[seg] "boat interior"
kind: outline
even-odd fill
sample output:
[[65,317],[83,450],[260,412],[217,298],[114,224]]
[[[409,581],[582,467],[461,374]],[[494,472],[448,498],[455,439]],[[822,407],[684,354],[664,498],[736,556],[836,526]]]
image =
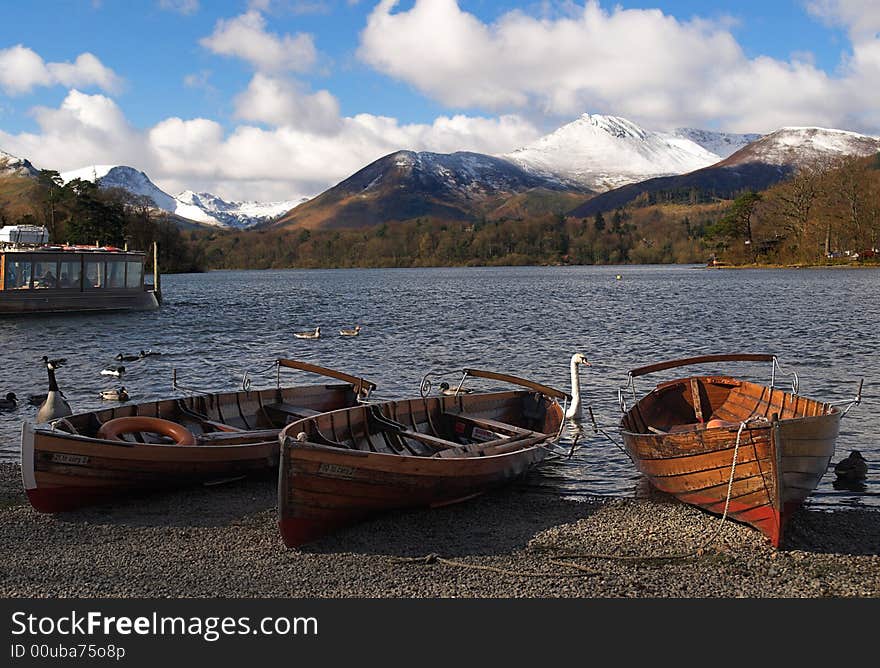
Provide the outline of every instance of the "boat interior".
[[820,402],[778,389],[726,376],[693,376],[660,384],[625,413],[622,420],[622,427],[632,434],[660,434],[699,430],[713,427],[738,428],[741,422],[753,417],[788,419],[829,414],[834,408],[829,404]]
[[531,447],[556,435],[562,420],[562,414],[558,404],[538,392],[512,391],[424,398],[361,405],[353,408],[331,412],[292,423],[284,429],[285,442],[296,441],[326,447],[418,457],[465,457],[501,454]]
[[[286,424],[299,419],[357,404],[357,396],[351,384],[334,384],[288,387],[223,393],[201,394],[138,404],[129,404],[75,415],[53,421],[55,429],[82,436],[97,438],[99,429],[110,420],[125,417],[159,418],[181,425],[192,433],[200,445],[222,445],[276,438],[278,433]],[[128,431],[118,437],[131,442],[159,444],[171,444],[175,442],[171,437],[143,429]]]

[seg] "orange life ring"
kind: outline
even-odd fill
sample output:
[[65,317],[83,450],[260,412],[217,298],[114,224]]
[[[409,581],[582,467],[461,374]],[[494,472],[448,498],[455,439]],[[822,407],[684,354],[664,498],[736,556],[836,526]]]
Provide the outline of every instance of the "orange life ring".
[[122,440],[121,435],[126,433],[143,432],[156,433],[174,439],[177,445],[196,445],[196,439],[192,432],[182,425],[165,419],[145,416],[131,416],[112,419],[102,425],[97,432],[98,438],[113,440]]

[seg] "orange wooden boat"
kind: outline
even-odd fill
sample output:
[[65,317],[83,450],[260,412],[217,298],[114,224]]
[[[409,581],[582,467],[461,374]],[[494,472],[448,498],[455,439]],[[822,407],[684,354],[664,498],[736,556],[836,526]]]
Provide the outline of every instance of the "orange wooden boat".
[[[296,360],[279,359],[276,388],[201,394],[121,406],[68,416],[43,425],[22,424],[21,462],[24,488],[32,506],[40,512],[61,512],[141,492],[228,481],[261,474],[274,475],[278,464],[279,431],[292,420],[354,405],[366,398],[376,385],[364,379]],[[299,369],[344,381],[338,384],[281,386],[280,368]]]
[[[623,401],[624,414],[620,426],[625,449],[636,466],[658,490],[674,495],[679,500],[749,525],[761,531],[776,548],[781,544],[785,522],[815,489],[832,459],[843,412],[832,405],[775,388],[727,376],[690,376],[661,383],[627,410]],[[662,370],[701,363],[743,361],[772,361],[774,373],[777,365],[774,355],[735,354],[694,357],[645,366],[629,371],[630,379]]]
[[279,470],[279,527],[286,546],[298,546],[342,526],[360,520],[378,512],[401,508],[441,506],[469,499],[495,486],[511,481],[545,459],[552,444],[559,437],[564,420],[563,411],[557,400],[572,398],[559,390],[504,374],[467,369],[465,374],[513,383],[528,389],[419,398],[352,407],[293,422],[280,433],[281,459]]

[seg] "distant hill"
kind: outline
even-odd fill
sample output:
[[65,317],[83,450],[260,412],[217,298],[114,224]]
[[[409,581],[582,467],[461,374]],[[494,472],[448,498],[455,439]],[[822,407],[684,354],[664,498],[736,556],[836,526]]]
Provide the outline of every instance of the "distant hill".
[[607,192],[590,199],[569,212],[570,216],[585,217],[620,208],[639,199],[664,194],[670,196],[677,193],[684,197],[693,192],[700,199],[711,198],[729,199],[746,190],[763,190],[783,180],[800,167],[850,156],[866,156],[880,151],[880,138],[834,129],[788,127],[775,131],[747,145],[714,165],[685,174],[651,179]]
[[[531,191],[564,193],[574,190],[573,186],[533,174],[501,158],[470,152],[443,154],[425,152],[399,151],[380,158],[325,192],[293,209],[268,227],[339,228],[367,227],[383,223],[425,218],[456,221],[475,220],[501,205],[506,198]],[[587,190],[577,187],[581,199]]]

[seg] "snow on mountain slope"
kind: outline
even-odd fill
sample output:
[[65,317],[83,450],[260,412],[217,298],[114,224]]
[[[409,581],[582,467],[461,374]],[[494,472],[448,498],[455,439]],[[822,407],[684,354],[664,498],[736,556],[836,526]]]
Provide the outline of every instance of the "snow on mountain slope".
[[880,151],[880,138],[844,130],[815,127],[784,127],[748,145],[725,159],[722,165],[737,165],[749,163],[758,163],[796,167],[848,156],[867,156]]
[[154,184],[144,172],[123,165],[92,165],[60,174],[65,183],[77,178],[90,181],[97,180],[100,186],[105,188],[116,187],[122,188],[132,193],[150,198],[157,208],[199,223],[222,227],[247,228],[274,218],[296,206],[300,201],[290,201],[263,203],[250,201],[240,202],[229,202],[209,193],[195,193],[187,190],[176,196],[171,196]]
[[721,158],[686,137],[647,130],[622,117],[583,114],[580,118],[543,137],[530,145],[501,156],[532,172],[589,188],[600,192],[653,177],[689,172],[718,162]]
[[14,175],[31,176],[36,176],[39,172],[28,160],[17,157],[0,150],[0,176]]
[[752,142],[760,139],[763,135],[754,133],[744,134],[727,133],[690,128],[678,128],[672,133],[676,136],[684,138],[694,142],[708,151],[717,155],[723,159]]

